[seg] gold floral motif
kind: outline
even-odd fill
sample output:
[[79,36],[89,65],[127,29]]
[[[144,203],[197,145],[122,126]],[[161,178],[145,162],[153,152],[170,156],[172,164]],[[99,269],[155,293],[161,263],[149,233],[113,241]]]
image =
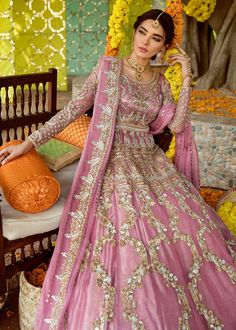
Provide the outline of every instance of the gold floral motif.
[[134,296],[134,292],[136,288],[142,286],[142,278],[149,270],[149,266],[147,256],[147,252],[145,247],[142,241],[136,239],[130,235],[129,230],[134,226],[137,215],[137,211],[133,208],[132,203],[132,191],[130,190],[130,186],[122,186],[124,185],[116,187],[116,190],[119,196],[119,204],[122,209],[126,211],[126,220],[121,226],[120,232],[121,236],[121,246],[128,244],[134,247],[136,251],[140,258],[140,262],[136,268],[132,273],[131,277],[128,278],[127,283],[128,285],[122,289],[122,297],[124,308],[123,314],[125,319],[131,322],[134,329],[140,330],[144,330],[144,325],[135,312],[136,304]]
[[156,219],[153,214],[152,207],[154,203],[151,197],[151,193],[148,187],[143,186],[137,190],[139,197],[142,201],[142,205],[141,214],[147,218],[149,223],[156,228],[158,235],[153,238],[149,240],[148,249],[150,253],[152,260],[151,265],[151,269],[157,272],[162,275],[164,279],[167,286],[172,286],[177,294],[179,303],[182,305],[182,313],[179,319],[179,329],[190,329],[188,320],[191,318],[191,310],[183,287],[178,283],[178,279],[176,275],[171,272],[163,263],[159,261],[157,256],[157,252],[160,248],[160,244],[163,240],[167,244],[175,243],[175,238],[173,241],[169,239],[166,234],[168,230],[161,222],[160,219]]
[[190,281],[188,284],[188,287],[192,295],[196,308],[200,314],[204,316],[210,328],[218,327],[222,326],[222,324],[213,313],[211,310],[210,310],[203,304],[202,297],[197,287],[197,283],[200,278],[200,274],[199,272],[200,268],[204,261],[202,257],[200,256],[193,240],[190,236],[179,231],[177,225],[180,220],[178,215],[179,209],[173,205],[168,201],[166,201],[166,206],[168,211],[169,217],[171,220],[171,227],[174,232],[174,241],[183,240],[190,249],[192,253],[193,259],[192,265],[188,274]]
[[116,231],[111,221],[109,221],[109,216],[108,212],[111,206],[111,202],[112,190],[108,190],[102,189],[102,193],[100,197],[100,202],[96,214],[100,222],[104,227],[106,229],[106,233],[99,239],[95,241],[93,256],[92,265],[92,271],[95,272],[97,279],[97,286],[104,288],[104,300],[102,304],[103,310],[93,324],[93,329],[96,330],[104,329],[105,323],[107,321],[112,321],[113,317],[114,303],[116,291],[111,282],[111,278],[106,272],[101,259],[101,255],[103,247],[106,243],[115,244],[115,237]]
[[220,271],[224,271],[228,276],[232,283],[235,284],[236,282],[236,273],[232,267],[228,265],[227,264],[225,260],[220,258],[210,251],[207,246],[205,240],[204,235],[206,232],[210,232],[209,228],[203,225],[199,231],[198,232],[198,240],[201,246],[204,257],[206,260],[211,262],[215,264],[217,270]]

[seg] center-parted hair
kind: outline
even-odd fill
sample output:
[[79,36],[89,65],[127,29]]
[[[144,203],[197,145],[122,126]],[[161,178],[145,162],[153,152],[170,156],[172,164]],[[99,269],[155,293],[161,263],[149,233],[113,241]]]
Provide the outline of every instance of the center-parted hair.
[[150,19],[155,20],[156,20],[159,15],[161,16],[158,19],[158,20],[160,24],[163,28],[165,32],[165,44],[169,44],[172,40],[174,36],[174,25],[172,17],[169,14],[158,9],[152,9],[148,11],[137,17],[136,21],[134,24],[134,29],[137,30],[137,29],[143,21]]

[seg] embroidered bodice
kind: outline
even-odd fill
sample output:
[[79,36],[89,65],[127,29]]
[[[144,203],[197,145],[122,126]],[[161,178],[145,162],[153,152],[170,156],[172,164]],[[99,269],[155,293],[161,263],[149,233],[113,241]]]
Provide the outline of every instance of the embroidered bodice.
[[[154,73],[153,78],[148,82],[136,82],[125,74],[121,74],[120,81],[120,87],[121,93],[117,116],[116,127],[123,126],[129,126],[131,130],[140,128],[149,131],[149,124],[156,118],[161,107],[175,106],[172,95],[169,83],[165,78],[157,73]],[[91,73],[78,96],[73,100],[62,110],[52,118],[42,127],[38,130],[34,132],[28,137],[36,147],[41,145],[63,129],[76,118],[86,112],[94,103],[100,73],[98,64]],[[173,131],[177,133],[183,130],[188,120],[188,111],[189,89],[182,87],[179,98],[174,117],[168,126]]]
[[116,126],[124,126],[131,129],[148,129],[149,125],[156,117],[162,101],[161,102],[160,86],[157,78],[155,74],[151,81],[146,83],[138,82],[135,81],[126,75],[122,73],[120,83],[121,81],[121,87],[120,85],[121,93],[120,102],[118,108],[117,118],[116,122]]

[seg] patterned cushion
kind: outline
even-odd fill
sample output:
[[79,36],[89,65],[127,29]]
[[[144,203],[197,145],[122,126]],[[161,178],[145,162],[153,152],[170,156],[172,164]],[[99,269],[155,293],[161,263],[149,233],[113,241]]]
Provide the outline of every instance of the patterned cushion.
[[[51,207],[57,200],[60,194],[60,186],[57,180],[53,176],[42,158],[37,153],[33,148],[27,153],[15,159],[0,167],[0,185],[4,193],[6,199],[12,207],[20,211],[28,213],[35,213],[43,211]],[[1,149],[10,144],[18,144],[23,141],[15,140],[7,143],[0,148]]]
[[37,148],[37,152],[41,155],[47,164],[49,168],[53,171],[57,171],[66,166],[72,163],[76,160],[80,158],[82,151],[82,149],[75,146],[71,144],[53,138],[49,140],[49,141],[42,145]]
[[91,119],[91,118],[85,115],[82,115],[82,116],[75,120],[62,131],[59,134],[55,135],[55,138],[65,142],[69,143],[78,147],[82,149],[84,146],[85,141],[88,131],[89,126]]

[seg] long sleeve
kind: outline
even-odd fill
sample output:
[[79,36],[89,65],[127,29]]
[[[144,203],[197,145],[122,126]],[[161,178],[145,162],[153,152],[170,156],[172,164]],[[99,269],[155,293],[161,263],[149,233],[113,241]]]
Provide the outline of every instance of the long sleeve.
[[90,74],[77,97],[73,100],[69,102],[66,106],[48,121],[38,130],[35,131],[27,138],[32,142],[35,147],[37,147],[47,141],[52,137],[61,131],[79,116],[86,112],[93,104],[97,88],[98,80],[99,62],[94,68]]
[[[184,130],[189,121],[189,113],[188,106],[190,94],[190,88],[182,87],[180,93],[177,105],[176,106],[175,114],[173,118],[168,125],[171,131],[175,133],[179,133]],[[174,102],[169,82],[164,78],[163,81],[162,91],[163,97],[163,106],[168,105],[174,104]]]

